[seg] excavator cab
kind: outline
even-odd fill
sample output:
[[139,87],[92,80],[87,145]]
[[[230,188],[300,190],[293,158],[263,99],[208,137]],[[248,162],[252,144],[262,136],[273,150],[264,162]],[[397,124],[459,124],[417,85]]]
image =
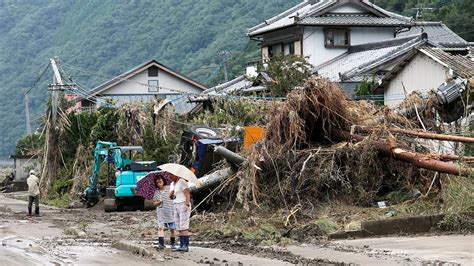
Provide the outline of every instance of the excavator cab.
[[[140,146],[119,146],[113,149],[117,159],[117,154],[120,154],[120,163],[115,165],[120,167],[115,169],[115,174],[109,175],[108,186],[106,189],[106,198],[104,204],[104,210],[108,212],[129,207],[137,207],[141,209],[147,209],[143,198],[136,196],[136,186],[137,182],[151,171],[157,170],[157,165],[155,161],[143,161],[143,155],[144,149]],[[139,156],[141,160],[134,161]]]
[[[104,208],[105,211],[114,211],[118,209],[124,209],[130,206],[137,207],[141,209],[148,209],[150,204],[144,202],[143,198],[135,195],[136,187],[137,182],[151,171],[157,170],[157,164],[153,161],[144,161],[144,149],[140,146],[119,146],[112,142],[108,142],[98,141],[95,150],[95,162],[92,176],[89,179],[89,186],[84,193],[87,204],[91,206],[98,202],[100,194],[105,195]],[[99,173],[101,167],[103,163],[107,163],[107,177],[106,186],[100,189],[98,185]]]

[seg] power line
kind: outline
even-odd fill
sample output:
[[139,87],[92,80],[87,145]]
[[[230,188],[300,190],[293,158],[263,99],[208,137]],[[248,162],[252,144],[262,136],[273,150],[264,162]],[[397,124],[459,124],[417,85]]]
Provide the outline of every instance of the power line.
[[43,77],[50,66],[50,64],[48,63],[42,72],[35,81],[32,86],[28,90],[25,94],[29,94],[30,93],[32,89],[36,87],[38,83],[42,78]]

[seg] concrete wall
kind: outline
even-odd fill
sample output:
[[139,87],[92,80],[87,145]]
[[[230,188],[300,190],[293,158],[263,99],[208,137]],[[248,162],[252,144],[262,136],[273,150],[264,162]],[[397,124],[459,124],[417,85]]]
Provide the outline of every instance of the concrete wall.
[[31,170],[32,169],[38,170],[34,167],[38,167],[38,160],[33,158],[32,159],[26,158],[18,158],[14,160],[15,177],[14,182],[24,182],[28,178],[30,169]]
[[[186,93],[200,93],[202,90],[197,87],[178,78],[160,69],[158,72],[158,77],[148,77],[148,72],[149,71],[145,70],[130,78],[129,81],[124,81],[101,93],[103,95],[119,95],[142,94],[149,94],[153,95],[177,93],[179,92],[168,90],[167,88],[180,91]],[[158,92],[149,92],[147,85],[149,80],[159,80],[159,86],[162,87]]]
[[[309,62],[314,66],[318,66],[348,51],[348,48],[326,48],[324,44],[324,27],[305,27],[303,36],[303,54],[307,57],[309,57]],[[394,38],[394,28],[388,27],[352,27],[350,34],[350,46],[356,45],[389,40]]]
[[425,92],[438,87],[449,78],[449,70],[422,53],[418,53],[412,60],[412,61],[408,63],[388,85],[384,93],[385,105],[391,106],[395,106],[402,102],[404,98],[404,92],[402,84],[403,83],[408,94],[409,93],[415,90],[419,90],[421,92]]

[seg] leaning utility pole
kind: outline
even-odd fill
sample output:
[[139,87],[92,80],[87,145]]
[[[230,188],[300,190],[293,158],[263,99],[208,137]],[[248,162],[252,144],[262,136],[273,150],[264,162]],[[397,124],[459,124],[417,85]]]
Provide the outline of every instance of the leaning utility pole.
[[62,90],[65,85],[59,70],[57,59],[54,58],[49,60],[53,71],[53,83],[49,85],[49,91],[51,91],[50,103],[49,121],[47,128],[47,145],[45,151],[45,160],[43,168],[47,173],[47,177],[43,170],[41,183],[43,187],[42,194],[47,195],[55,178],[56,171],[58,168],[58,159],[60,156],[60,151],[58,145],[59,139],[57,123],[59,100],[59,91]]
[[59,71],[57,64],[56,59],[50,59],[50,63],[53,70],[54,75],[53,78],[53,83],[50,87],[51,93],[51,118],[52,126],[54,127],[56,126],[59,101],[59,92],[62,88],[62,86],[64,86],[63,80]]
[[227,62],[227,56],[233,53],[230,51],[224,50],[217,52],[217,55],[223,58],[224,77],[226,83],[229,79],[228,79]]

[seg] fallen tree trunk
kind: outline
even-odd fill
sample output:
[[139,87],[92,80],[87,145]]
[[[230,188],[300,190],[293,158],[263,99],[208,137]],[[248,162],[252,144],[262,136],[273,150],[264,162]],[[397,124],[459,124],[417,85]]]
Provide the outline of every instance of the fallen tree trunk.
[[[392,133],[396,133],[415,137],[425,139],[448,141],[466,143],[474,143],[474,137],[457,136],[427,132],[421,132],[415,131],[396,128],[388,128],[387,130]],[[356,127],[356,131],[359,132],[369,133],[375,130],[374,128]]]
[[[377,141],[372,141],[373,146],[380,152],[395,159],[406,162],[410,163],[415,166],[420,168],[454,175],[469,176],[474,169],[470,168],[462,167],[453,163],[449,163],[434,159],[424,154],[419,153],[402,149],[401,148],[393,147],[383,142]],[[348,141],[352,140],[361,141],[365,139],[365,137],[359,135],[351,134],[348,132],[337,130],[332,131],[336,137],[342,139]]]
[[458,160],[465,162],[470,163],[474,162],[474,157],[466,156],[464,157],[455,155],[447,154],[437,154],[435,157],[439,158],[439,160],[444,161],[460,161]]

